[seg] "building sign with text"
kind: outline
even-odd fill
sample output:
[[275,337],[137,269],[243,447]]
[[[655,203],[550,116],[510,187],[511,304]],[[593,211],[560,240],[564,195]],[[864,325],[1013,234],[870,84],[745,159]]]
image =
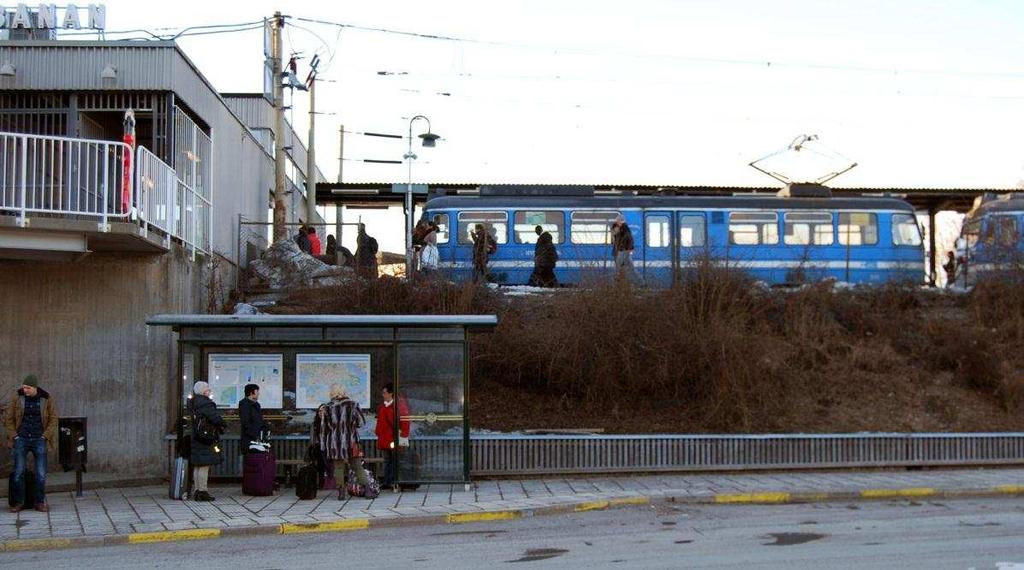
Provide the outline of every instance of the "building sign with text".
[[3,16],[0,20],[0,29],[13,30],[80,30],[84,29],[99,30],[105,30],[106,9],[104,4],[90,4],[84,5],[68,4],[60,7],[54,4],[33,4],[19,3],[14,5],[0,5],[0,12]]

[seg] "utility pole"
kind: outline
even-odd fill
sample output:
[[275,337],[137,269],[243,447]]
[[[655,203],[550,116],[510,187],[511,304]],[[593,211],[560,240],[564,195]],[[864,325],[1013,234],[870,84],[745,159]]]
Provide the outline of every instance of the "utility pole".
[[[341,256],[341,250],[343,230],[343,219],[345,210],[345,206],[343,202],[336,202],[336,233],[339,256],[339,261]],[[337,181],[339,184],[343,182],[344,128],[344,124],[339,127],[339,145],[338,168]]]
[[307,151],[306,180],[306,221],[311,224],[316,217],[316,184],[315,139],[315,92],[317,59],[314,55],[308,80],[309,98],[309,121]]
[[285,141],[283,93],[282,78],[283,64],[282,60],[284,19],[279,11],[274,14],[271,35],[274,111],[275,171],[273,230],[273,238],[275,243],[287,237],[287,216],[285,174]]

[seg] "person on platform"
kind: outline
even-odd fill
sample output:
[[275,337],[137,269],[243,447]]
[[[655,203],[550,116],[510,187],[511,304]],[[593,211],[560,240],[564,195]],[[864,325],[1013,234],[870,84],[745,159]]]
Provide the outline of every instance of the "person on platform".
[[220,436],[227,425],[210,396],[211,390],[208,382],[200,381],[194,384],[192,397],[189,404],[192,418],[192,431],[190,460],[193,467],[193,480],[194,486],[193,501],[215,501],[208,491],[209,467],[220,464],[222,458]]
[[344,387],[340,384],[332,384],[329,391],[330,401],[319,406],[312,427],[311,437],[313,444],[318,446],[324,459],[334,462],[334,479],[338,487],[338,500],[347,500],[347,473],[350,466],[360,485],[368,485],[369,481],[361,460],[362,453],[359,443],[358,431],[365,423],[364,417],[356,402],[350,399]]
[[26,465],[29,451],[33,454],[35,465],[35,510],[46,513],[49,509],[45,499],[45,488],[47,473],[47,450],[55,451],[57,441],[58,415],[53,399],[47,391],[39,387],[38,377],[30,374],[23,379],[21,387],[14,393],[3,415],[7,436],[7,443],[12,449],[14,464],[13,475],[14,483],[11,512],[16,513],[24,509]]
[[555,273],[558,256],[557,250],[553,242],[553,238],[550,232],[544,231],[542,226],[538,225],[534,228],[538,238],[535,246],[534,261],[534,270],[528,281],[529,285],[541,287],[557,287],[558,283]]
[[366,233],[365,225],[360,223],[358,227],[357,243],[357,247],[355,255],[356,271],[357,275],[370,279],[376,279],[378,276],[378,266],[377,261],[378,245],[377,240]]
[[247,384],[244,388],[245,397],[238,403],[238,411],[240,423],[240,449],[243,454],[248,453],[251,443],[262,441],[264,432],[269,432],[269,425],[263,418],[262,409],[259,403],[260,389],[257,384]]
[[[393,383],[388,383],[381,389],[382,401],[378,408],[375,430],[377,437],[377,446],[384,456],[385,460],[385,469],[381,484],[382,488],[397,485],[398,463],[398,453],[409,446],[409,432],[410,428],[409,409],[404,398],[395,398]],[[395,435],[395,425],[397,419],[399,429],[397,439]]]

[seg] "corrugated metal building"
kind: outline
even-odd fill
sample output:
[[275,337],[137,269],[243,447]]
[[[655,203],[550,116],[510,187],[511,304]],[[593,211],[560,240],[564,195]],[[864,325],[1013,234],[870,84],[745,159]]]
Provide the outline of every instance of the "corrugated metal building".
[[[239,242],[239,218],[267,223],[274,182],[273,137],[267,115],[272,109],[260,96],[221,96],[174,42],[0,41],[0,208],[0,394],[2,403],[26,373],[35,373],[54,396],[61,415],[88,416],[90,468],[145,473],[163,473],[161,439],[169,429],[178,402],[170,401],[175,346],[170,333],[148,329],[143,322],[150,314],[216,311],[226,300],[247,248]],[[292,147],[289,221],[305,221],[303,187],[306,153],[300,138],[288,126],[285,145]],[[125,110],[135,112],[137,155],[121,143]],[[85,143],[74,139],[109,141]],[[31,137],[2,133],[29,133]]]

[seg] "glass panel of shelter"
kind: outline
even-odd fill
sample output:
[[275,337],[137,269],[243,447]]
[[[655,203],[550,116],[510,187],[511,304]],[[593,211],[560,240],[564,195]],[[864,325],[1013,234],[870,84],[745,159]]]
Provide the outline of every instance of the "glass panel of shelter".
[[410,421],[409,447],[398,454],[398,482],[463,482],[468,473],[467,452],[464,439],[465,433],[465,345],[461,343],[419,343],[415,344],[398,344],[398,381],[396,386],[399,398],[408,406],[408,415],[401,418]]

